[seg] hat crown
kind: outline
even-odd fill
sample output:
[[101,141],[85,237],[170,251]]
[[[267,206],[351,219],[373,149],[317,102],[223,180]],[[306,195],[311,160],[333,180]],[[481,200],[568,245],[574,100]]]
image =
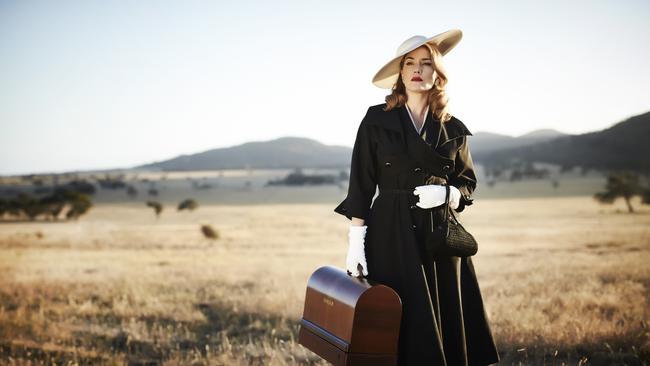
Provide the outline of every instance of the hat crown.
[[403,42],[397,49],[396,56],[400,56],[405,54],[412,50],[418,46],[422,45],[427,42],[427,37],[420,35],[416,35],[411,37]]

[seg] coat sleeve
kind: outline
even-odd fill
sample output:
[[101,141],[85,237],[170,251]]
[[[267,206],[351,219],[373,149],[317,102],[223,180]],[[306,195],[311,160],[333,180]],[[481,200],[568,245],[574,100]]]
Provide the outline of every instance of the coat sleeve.
[[461,198],[459,206],[455,211],[459,212],[463,211],[465,207],[470,205],[474,202],[470,197],[476,188],[477,180],[469,147],[467,136],[463,136],[460,146],[455,159],[455,169],[453,173],[450,177],[450,184],[458,188],[461,193]]
[[375,195],[377,182],[375,158],[375,146],[369,134],[369,127],[367,123],[370,111],[367,112],[358,129],[352,153],[350,175],[347,196],[334,210],[336,212],[349,218],[356,217],[366,220],[369,212],[372,199]]

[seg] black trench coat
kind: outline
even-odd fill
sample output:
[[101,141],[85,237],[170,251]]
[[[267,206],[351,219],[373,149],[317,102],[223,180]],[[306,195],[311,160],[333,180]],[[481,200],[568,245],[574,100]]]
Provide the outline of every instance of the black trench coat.
[[[422,209],[415,205],[419,198],[411,193],[416,186],[426,184],[451,184],[458,188],[462,195],[459,212],[472,203],[471,196],[476,186],[476,179],[466,137],[471,134],[462,122],[454,117],[443,125],[428,112],[423,129],[428,139],[423,139],[415,129],[404,106],[386,112],[382,103],[369,108],[358,129],[352,155],[350,178],[347,196],[334,210],[348,218],[354,217],[363,218],[368,227],[365,243],[365,251],[368,267],[368,278],[390,286],[400,295],[404,307],[399,340],[399,365],[484,365],[498,362],[499,358],[484,308],[482,298],[471,258],[441,257],[429,254],[423,245],[432,216],[434,221],[441,219],[442,208]],[[373,202],[377,184],[380,191]]]

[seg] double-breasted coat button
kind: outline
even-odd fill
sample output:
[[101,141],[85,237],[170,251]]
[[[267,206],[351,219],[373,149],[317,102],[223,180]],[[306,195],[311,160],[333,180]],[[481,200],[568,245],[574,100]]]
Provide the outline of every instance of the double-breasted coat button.
[[444,165],[443,168],[444,171],[446,171],[450,169],[450,166],[448,165]]
[[420,172],[421,170],[421,168],[420,167],[416,167],[414,170],[414,172]]
[[413,210],[414,209],[418,207],[415,205],[411,205],[409,208]]
[[412,226],[413,229],[416,229],[417,226],[414,224]]
[[387,167],[391,167],[391,163],[388,161],[386,162],[385,163],[386,168]]

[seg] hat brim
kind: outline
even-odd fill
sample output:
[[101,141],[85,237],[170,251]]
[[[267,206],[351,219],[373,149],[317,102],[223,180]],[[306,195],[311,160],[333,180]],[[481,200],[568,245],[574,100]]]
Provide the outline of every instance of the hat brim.
[[375,75],[372,81],[375,86],[385,89],[391,89],[398,79],[399,69],[399,64],[403,56],[427,43],[430,44],[435,45],[443,56],[456,46],[462,37],[462,31],[459,29],[452,29],[434,36],[421,42],[417,43],[400,54],[396,56],[382,67]]

